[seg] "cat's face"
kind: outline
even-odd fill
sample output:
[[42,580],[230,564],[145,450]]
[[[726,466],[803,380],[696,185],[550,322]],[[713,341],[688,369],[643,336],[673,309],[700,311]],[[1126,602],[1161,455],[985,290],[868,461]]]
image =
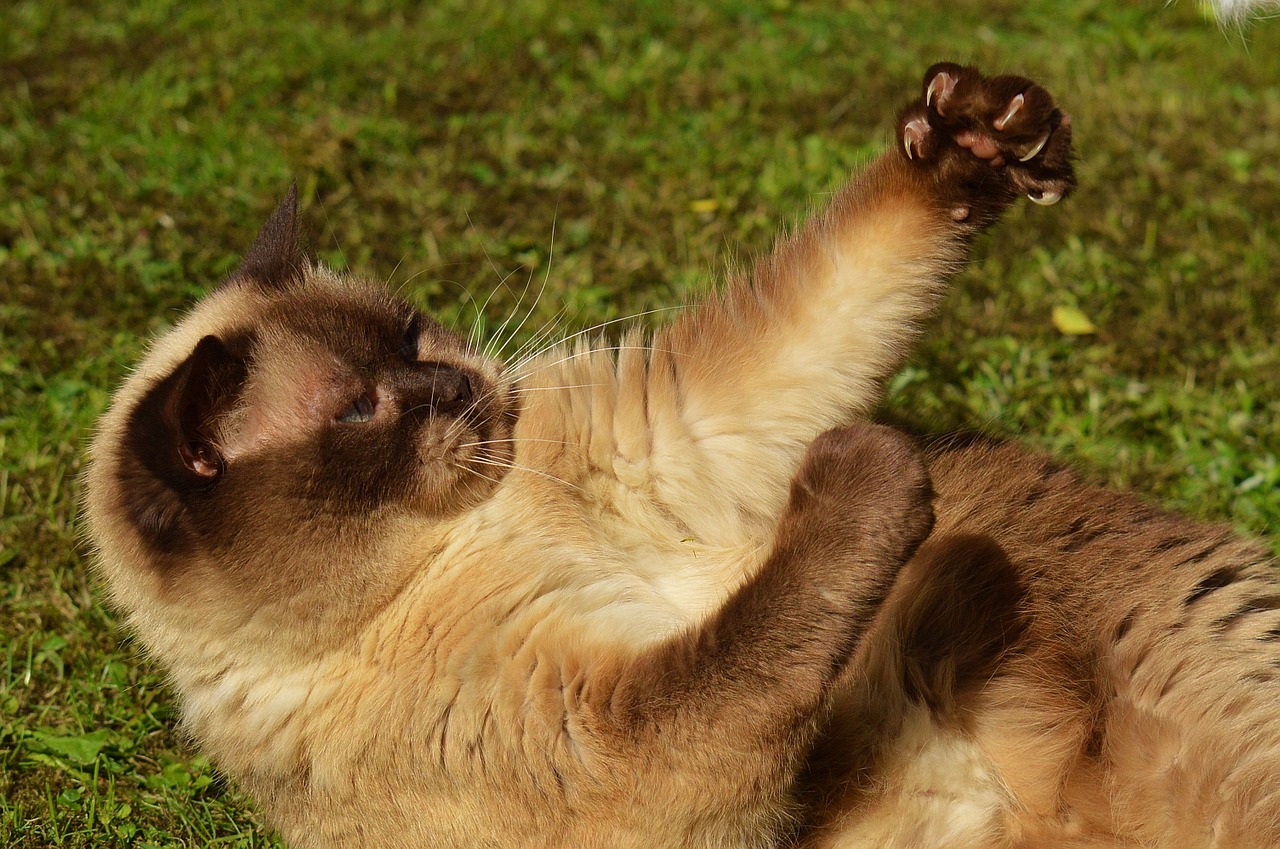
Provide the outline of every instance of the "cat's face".
[[516,397],[495,363],[470,350],[463,339],[378,286],[333,274],[306,261],[295,248],[292,194],[267,224],[239,271],[157,344],[119,394],[94,447],[88,504],[95,535],[111,531],[115,551],[124,543],[153,574],[138,577],[179,595],[216,596],[248,615],[258,606],[320,596],[352,609],[375,603],[402,577],[378,572],[390,525],[445,520],[473,507],[491,494],[510,459]]

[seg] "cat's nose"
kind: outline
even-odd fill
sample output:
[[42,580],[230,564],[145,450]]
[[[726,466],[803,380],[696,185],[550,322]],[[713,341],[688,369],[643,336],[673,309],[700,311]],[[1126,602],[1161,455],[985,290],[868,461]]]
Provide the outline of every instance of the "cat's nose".
[[440,362],[421,362],[402,370],[396,380],[405,410],[429,408],[435,414],[456,415],[471,404],[474,396],[473,384],[475,376],[465,371]]

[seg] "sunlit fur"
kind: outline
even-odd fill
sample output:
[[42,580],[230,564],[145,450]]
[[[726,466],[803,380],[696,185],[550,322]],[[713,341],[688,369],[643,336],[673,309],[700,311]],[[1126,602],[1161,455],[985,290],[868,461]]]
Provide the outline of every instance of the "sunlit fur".
[[[758,263],[651,337],[631,332],[614,347],[571,341],[498,366],[451,336],[429,342],[421,357],[451,356],[487,379],[497,415],[515,419],[510,435],[470,443],[441,432],[427,439],[453,467],[364,513],[299,501],[276,479],[258,517],[279,539],[233,527],[163,550],[130,517],[129,414],[208,335],[260,324],[265,310],[286,314],[299,297],[377,305],[367,286],[310,265],[276,292],[241,283],[220,288],[159,340],[116,396],[92,446],[86,505],[104,585],[150,654],[168,671],[193,740],[252,795],[293,847],[755,847],[793,841],[832,847],[1272,847],[1280,831],[1277,641],[1280,591],[1258,546],[1088,486],[1050,462],[1012,446],[940,443],[927,453],[938,525],[889,591],[889,584],[924,528],[922,467],[901,441],[875,433],[820,440],[795,487],[792,481],[819,433],[868,415],[917,339],[966,250],[976,216],[956,215],[954,188],[895,146]],[[315,353],[269,333],[245,397],[220,423],[227,478],[254,453],[282,450],[329,418],[283,402],[325,369]],[[721,669],[717,637],[748,633],[760,627],[746,672]],[[845,475],[841,497],[802,510],[824,470]],[[995,177],[980,184],[999,195],[993,214],[1013,198]],[[777,578],[775,598],[752,597],[763,577]],[[888,593],[867,635],[844,620],[868,618]],[[828,712],[821,708],[838,673],[844,677]],[[858,648],[847,667],[832,641]],[[868,588],[861,601],[839,576]]]
[[[265,295],[249,284],[222,287],[155,344],[102,421],[88,479],[88,511],[105,584],[145,646],[170,671],[187,729],[220,766],[240,781],[295,845],[480,845],[491,839],[559,845],[711,846],[768,844],[790,812],[791,783],[782,750],[761,753],[729,722],[701,743],[714,753],[665,765],[650,752],[648,768],[671,777],[647,782],[642,805],[624,757],[596,744],[566,704],[568,681],[620,662],[706,618],[766,555],[800,458],[817,434],[868,409],[913,342],[962,246],[930,207],[896,190],[913,175],[887,157],[746,278],[646,342],[634,334],[615,347],[556,346],[498,375],[497,365],[480,363],[519,403],[512,457],[471,469],[488,497],[451,512],[396,507],[344,520],[318,514],[312,527],[277,521],[284,546],[258,540],[161,568],[122,510],[120,433],[139,397],[181,361],[204,335],[256,323],[265,303],[320,291],[332,298],[361,285],[313,267],[286,293]],[[254,413],[282,403],[318,366],[278,358],[293,345],[276,339],[250,383],[249,394],[278,386],[228,419],[229,468],[305,428],[290,409]],[[724,768],[733,748],[767,769]],[[548,811],[544,793],[570,800]],[[236,430],[251,415],[267,423]]]
[[1239,25],[1253,18],[1274,14],[1280,10],[1280,2],[1276,0],[1212,0],[1211,5],[1217,15],[1221,21]]
[[1203,849],[1262,849],[1280,842],[1280,586],[1276,564],[1264,545],[1157,509],[1132,496],[1090,486],[1058,464],[1012,445],[942,442],[930,450],[937,519],[932,535],[906,569],[854,664],[827,741],[818,747],[823,795],[808,845],[819,847],[1181,847]]

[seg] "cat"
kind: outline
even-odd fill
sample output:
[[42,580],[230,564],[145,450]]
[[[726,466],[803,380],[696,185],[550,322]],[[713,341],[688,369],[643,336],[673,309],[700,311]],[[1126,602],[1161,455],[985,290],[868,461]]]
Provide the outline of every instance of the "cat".
[[852,179],[827,207],[726,288],[648,339],[632,332],[613,348],[577,343],[511,363],[495,363],[379,286],[317,267],[297,247],[295,191],[273,213],[236,273],[158,341],[116,395],[91,446],[85,504],[101,581],[148,651],[169,673],[190,735],[252,795],[292,847],[551,846],[1273,846],[1278,832],[1276,672],[1280,588],[1259,545],[1090,487],[1049,461],[1010,444],[925,444],[865,419],[926,324],[971,238],[1023,194],[1048,205],[1072,191],[1070,119],[1031,81],[943,63],[926,72],[920,97],[898,118],[898,143]]

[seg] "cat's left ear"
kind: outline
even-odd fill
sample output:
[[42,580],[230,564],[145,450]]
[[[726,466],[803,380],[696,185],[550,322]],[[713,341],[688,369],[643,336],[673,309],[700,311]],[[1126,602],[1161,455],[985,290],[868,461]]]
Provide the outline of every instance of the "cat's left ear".
[[247,361],[243,353],[236,352],[217,336],[209,335],[201,339],[193,352],[173,375],[173,390],[164,406],[166,425],[185,471],[196,478],[215,478],[221,474],[224,458],[215,438],[215,431],[219,419],[234,406],[243,388],[247,375]]
[[190,539],[192,495],[209,491],[225,470],[226,458],[219,440],[219,425],[240,399],[248,376],[248,339],[244,337],[220,338],[211,334],[201,339],[187,359],[155,384],[140,400],[130,415],[119,474],[130,495],[127,508],[141,536],[164,549],[175,550]]
[[303,279],[308,262],[307,256],[300,246],[297,221],[298,211],[297,184],[295,179],[287,194],[268,219],[235,272],[228,278],[227,283],[248,282],[269,289],[284,288]]

